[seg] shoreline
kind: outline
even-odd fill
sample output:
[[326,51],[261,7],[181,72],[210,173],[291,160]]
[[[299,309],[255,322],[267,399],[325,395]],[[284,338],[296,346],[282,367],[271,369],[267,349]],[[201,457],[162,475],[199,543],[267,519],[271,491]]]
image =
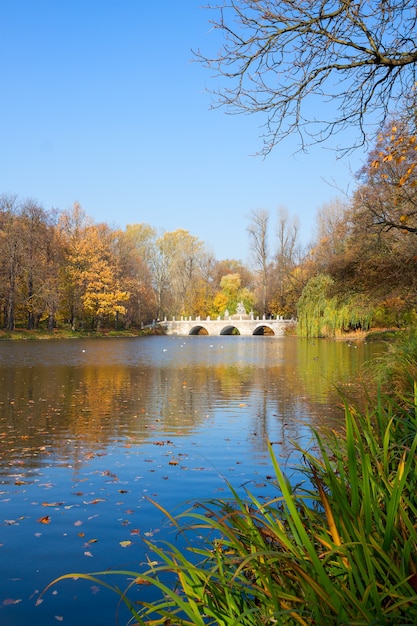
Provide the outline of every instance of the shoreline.
[[[0,341],[23,341],[40,340],[63,339],[107,338],[122,338],[160,335],[164,334],[160,328],[156,327],[154,328],[122,330],[107,329],[97,332],[93,330],[87,330],[73,331],[69,328],[57,329],[50,331],[43,329],[29,330],[21,328],[9,331],[0,328]],[[381,340],[390,340],[401,330],[397,328],[376,328],[365,331],[361,330],[339,334],[334,337],[320,337],[329,341],[340,341],[348,343]]]

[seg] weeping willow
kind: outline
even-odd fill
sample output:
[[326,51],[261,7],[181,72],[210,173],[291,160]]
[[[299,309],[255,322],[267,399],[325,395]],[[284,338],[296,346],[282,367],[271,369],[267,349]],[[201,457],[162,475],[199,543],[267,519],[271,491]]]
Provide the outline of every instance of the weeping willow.
[[343,299],[335,295],[331,296],[331,290],[334,284],[333,280],[329,275],[321,274],[310,279],[303,291],[298,302],[298,335],[306,337],[332,337],[346,330],[359,327],[368,329],[371,321],[372,312],[367,305],[360,303],[358,297],[350,296]]

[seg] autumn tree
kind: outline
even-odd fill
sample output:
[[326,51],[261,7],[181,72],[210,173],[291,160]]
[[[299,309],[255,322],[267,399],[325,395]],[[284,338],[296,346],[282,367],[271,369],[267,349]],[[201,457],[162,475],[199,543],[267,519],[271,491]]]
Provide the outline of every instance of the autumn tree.
[[81,277],[84,267],[85,260],[82,251],[84,234],[87,228],[92,225],[93,221],[86,213],[79,203],[75,202],[70,209],[62,211],[59,217],[57,226],[64,250],[64,261],[61,272],[61,279],[63,296],[65,300],[63,304],[63,318],[68,320],[72,328],[76,328],[83,314],[82,307],[83,284]]
[[109,245],[111,236],[108,229],[105,225],[87,227],[79,249],[82,269],[78,277],[83,289],[82,301],[86,315],[90,315],[98,331],[106,318],[117,318],[126,311],[125,303],[129,300],[130,293],[121,289],[111,249]]
[[18,296],[18,279],[21,268],[22,247],[22,243],[20,235],[19,218],[20,207],[16,195],[8,194],[4,194],[0,196],[0,256],[1,294],[3,306],[4,327],[8,330],[14,330],[15,326],[15,322],[16,304]]
[[242,303],[248,313],[253,309],[254,301],[253,295],[246,287],[242,287],[240,275],[239,273],[231,274],[225,275],[221,278],[220,285],[221,289],[216,295],[213,301],[212,308],[210,312],[212,316],[224,316],[227,312],[230,314],[235,314],[239,303]]
[[220,287],[220,282],[223,276],[230,274],[239,274],[241,282],[241,286],[250,290],[253,288],[254,278],[253,274],[249,268],[242,261],[235,259],[224,259],[219,261],[216,261],[213,270],[213,278],[217,287]]
[[413,134],[409,132],[410,124],[390,123],[381,133],[358,177],[358,186],[349,202],[335,201],[321,207],[318,216],[317,240],[311,249],[309,257],[310,275],[323,274],[332,277],[331,296],[358,310],[372,310],[374,322],[385,325],[394,322],[401,325],[417,304],[417,288],[416,269],[417,249],[415,204],[416,200],[415,143]]
[[382,125],[394,103],[414,90],[417,56],[417,17],[414,0],[363,0],[351,1],[307,0],[298,3],[293,0],[225,0],[209,7],[213,12],[212,24],[224,40],[223,46],[215,57],[197,52],[197,59],[220,76],[220,86],[216,94],[216,104],[236,113],[257,113],[264,117],[265,128],[263,153],[269,153],[277,143],[291,133],[297,133],[303,146],[324,141],[340,131],[353,128],[358,134],[346,148],[352,148],[365,142],[370,128],[368,121]]
[[38,301],[40,302],[43,313],[47,318],[47,329],[52,332],[57,322],[57,315],[62,305],[61,288],[62,287],[60,278],[64,262],[64,249],[59,231],[54,221],[48,226],[45,232],[45,246],[43,264],[42,282],[38,289]]
[[382,232],[387,232],[393,229],[416,234],[417,229],[417,131],[415,120],[411,124],[409,119],[404,118],[390,122],[379,135],[375,147],[370,153],[367,161],[359,174],[360,185],[356,192],[354,201],[357,207],[367,215],[367,226]]
[[150,271],[146,261],[149,257],[148,250],[139,234],[140,228],[136,229],[135,226],[141,227],[141,225],[129,225],[124,232],[119,230],[115,235],[114,249],[119,285],[122,289],[130,293],[130,298],[126,303],[125,326],[141,326],[149,323],[155,318],[156,302],[154,291],[152,285]]
[[71,324],[75,328],[80,317],[82,324],[88,319],[98,330],[106,317],[116,318],[118,314],[125,314],[125,304],[129,298],[129,292],[119,288],[119,282],[111,246],[113,241],[113,232],[105,225],[95,225],[86,215],[80,206],[76,203],[71,211],[61,214],[60,225],[62,236],[66,238],[66,252],[64,270],[64,282],[67,293]]
[[[45,282],[49,277],[48,270],[54,257],[51,250],[53,237],[52,233],[53,225],[51,221],[51,214],[46,212],[42,206],[31,198],[22,203],[19,220],[21,243],[21,270],[22,292],[24,299],[24,306],[27,318],[27,330],[33,330],[37,325],[45,309]],[[57,265],[51,271],[58,273]]]
[[158,305],[158,318],[168,314],[189,316],[203,313],[201,309],[206,299],[206,294],[208,275],[207,271],[210,265],[204,243],[184,229],[179,229],[169,232],[164,232],[155,242],[154,254],[150,261],[150,266],[154,281]]

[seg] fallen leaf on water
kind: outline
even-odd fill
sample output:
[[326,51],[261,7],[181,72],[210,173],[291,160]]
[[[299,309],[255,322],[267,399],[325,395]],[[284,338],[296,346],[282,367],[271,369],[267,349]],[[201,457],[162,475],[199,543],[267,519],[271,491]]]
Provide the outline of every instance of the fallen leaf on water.
[[42,502],[42,506],[45,507],[55,507],[60,506],[64,503],[62,502],[52,502],[50,503],[46,502]]
[[5,600],[4,599],[3,604],[4,606],[17,604],[21,602],[23,600],[19,599],[15,599],[9,598]]
[[135,584],[140,585],[150,585],[151,583],[147,580],[141,577],[137,577],[134,581]]
[[45,524],[49,524],[51,521],[51,517],[49,516],[43,516],[37,520],[37,522]]
[[85,556],[89,557],[93,557],[93,554],[89,551],[85,551],[84,554]]
[[131,535],[140,535],[140,530],[138,529],[132,529],[130,532]]
[[61,622],[64,619],[63,616],[55,615],[54,617],[56,620]]
[[169,461],[169,465],[178,465],[178,461],[174,460],[170,460],[172,461]]
[[74,526],[80,526],[84,523],[82,521],[78,520],[75,522],[74,521]]
[[131,544],[132,546],[132,541],[128,540],[124,540],[126,541],[120,541],[119,543],[121,547],[125,548],[130,546]]

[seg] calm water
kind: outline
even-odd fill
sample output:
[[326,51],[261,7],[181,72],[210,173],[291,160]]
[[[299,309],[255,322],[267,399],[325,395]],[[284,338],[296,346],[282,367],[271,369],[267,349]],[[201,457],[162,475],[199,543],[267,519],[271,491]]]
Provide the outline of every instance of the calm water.
[[55,577],[67,572],[91,572],[109,568],[139,571],[148,557],[143,538],[176,540],[152,498],[171,512],[189,501],[228,494],[226,479],[237,488],[245,485],[262,497],[272,490],[267,477],[272,473],[265,440],[272,441],[279,460],[293,479],[297,476],[291,467],[298,461],[290,442],[294,440],[308,447],[310,439],[309,425],[331,424],[337,426],[342,414],[335,384],[352,391],[362,364],[382,349],[374,344],[350,346],[344,343],[319,341],[312,342],[291,338],[193,337],[185,338],[153,337],[149,338],[20,342],[0,342],[0,626],[54,625],[61,622],[68,626],[102,626],[127,623],[129,616],[117,607],[117,597],[86,581],[65,581],[47,593],[37,606],[40,591]]

